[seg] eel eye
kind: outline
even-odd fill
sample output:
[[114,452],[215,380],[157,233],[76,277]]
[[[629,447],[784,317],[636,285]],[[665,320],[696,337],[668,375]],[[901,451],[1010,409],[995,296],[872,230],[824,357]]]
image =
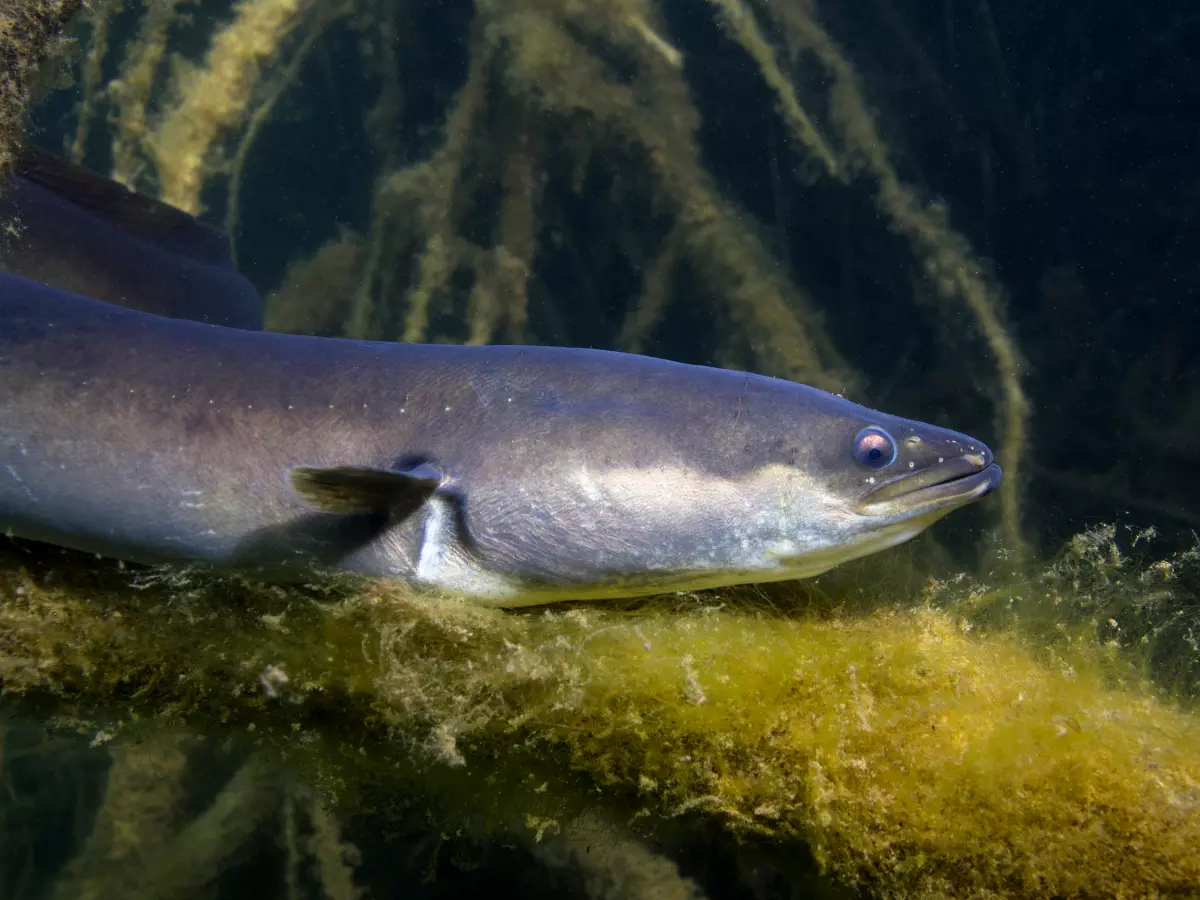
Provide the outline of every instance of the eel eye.
[[863,467],[875,471],[887,468],[896,460],[898,452],[897,444],[887,432],[877,426],[870,426],[859,432],[854,441],[854,453],[856,461]]

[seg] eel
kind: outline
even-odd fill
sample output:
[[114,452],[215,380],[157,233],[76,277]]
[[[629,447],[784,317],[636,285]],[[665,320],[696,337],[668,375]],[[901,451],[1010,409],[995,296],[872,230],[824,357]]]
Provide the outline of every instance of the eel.
[[985,443],[961,433],[876,411],[806,385],[759,375],[602,350],[532,346],[456,346],[372,342],[245,330],[122,308],[11,274],[0,274],[0,531],[139,563],[199,562],[287,582],[331,571],[388,578],[498,606],[629,596],[806,577],[910,539],[941,517],[997,488],[1003,474]]
[[260,296],[232,263],[225,235],[180,212],[41,150],[24,151],[0,206],[0,426],[0,531],[142,564],[199,563],[285,581],[310,579],[330,571],[391,578],[500,606],[625,596],[804,577],[909,539],[943,516],[997,488],[1003,474],[984,443],[955,431],[870,410],[812,387],[757,375],[600,350],[516,346],[462,347],[369,342],[263,333]]

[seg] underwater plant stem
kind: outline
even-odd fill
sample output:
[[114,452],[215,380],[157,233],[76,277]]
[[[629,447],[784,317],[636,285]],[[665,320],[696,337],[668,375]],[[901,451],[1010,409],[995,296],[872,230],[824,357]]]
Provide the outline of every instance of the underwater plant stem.
[[322,246],[313,257],[294,260],[286,269],[279,288],[267,296],[265,304],[266,326],[268,330],[303,334],[342,335],[355,298],[360,289],[367,253],[363,237],[347,230]]
[[147,142],[160,178],[160,199],[193,215],[200,212],[200,195],[207,170],[212,166],[215,143],[242,122],[258,85],[297,28],[303,24],[311,0],[239,0],[233,20],[214,37],[201,67],[181,71],[176,83],[177,101],[171,105]]
[[739,0],[708,0],[718,11],[718,19],[730,37],[740,45],[754,61],[771,91],[775,94],[780,113],[793,136],[817,160],[828,175],[839,177],[840,166],[833,150],[800,102],[791,81],[785,76],[776,59],[773,49],[759,28],[750,9]]
[[150,101],[162,58],[165,54],[169,29],[174,20],[177,0],[149,0],[140,25],[137,38],[128,45],[117,77],[108,84],[107,93],[115,107],[111,132],[112,178],[132,189],[138,186],[148,165],[145,155]]
[[643,150],[666,206],[676,215],[682,237],[682,256],[710,287],[711,302],[726,304],[739,338],[751,347],[763,370],[834,391],[855,390],[858,378],[826,334],[822,321],[810,302],[786,277],[752,230],[740,226],[741,211],[724,199],[702,162],[696,136],[699,120],[682,73],[628,26],[628,8],[614,21],[615,10],[594,9],[582,22],[603,35],[623,27],[636,37],[630,48],[647,71],[636,92],[612,80],[603,61],[536,5],[481,0],[479,10],[489,18],[489,29],[510,50],[501,74],[514,95],[528,98],[553,121],[567,121],[582,132],[584,140],[599,145],[615,142]]
[[121,0],[101,0],[88,9],[88,18],[91,28],[80,81],[81,98],[77,115],[76,129],[71,149],[71,158],[77,163],[82,163],[86,154],[88,133],[98,96],[101,92],[100,84],[103,73],[103,64],[108,51],[108,33],[112,18],[122,8]]
[[357,850],[351,845],[343,842],[336,821],[320,798],[311,792],[306,792],[313,832],[310,842],[310,851],[318,866],[325,900],[356,900],[361,894],[354,884],[352,863],[357,859]]
[[335,5],[322,5],[316,19],[309,28],[300,44],[290,56],[282,72],[274,78],[264,99],[255,106],[241,135],[231,163],[224,223],[224,230],[229,242],[230,257],[236,265],[241,193],[246,162],[260,131],[268,120],[276,104],[296,82],[300,72],[318,42],[335,23],[353,12],[353,3],[348,1]]
[[1006,552],[1020,560],[1029,554],[1021,523],[1022,460],[1027,448],[1030,407],[1022,385],[1023,361],[1014,339],[1003,321],[1001,292],[984,274],[966,239],[952,229],[942,208],[921,203],[914,190],[903,183],[889,159],[887,145],[878,130],[851,63],[815,17],[795,7],[772,7],[784,28],[784,34],[795,50],[811,52],[825,67],[832,78],[831,117],[850,160],[870,173],[877,183],[876,202],[897,231],[909,239],[929,279],[943,299],[961,303],[971,311],[992,354],[1001,397],[997,425],[1001,438],[998,456],[1005,468],[1005,479],[1001,489],[1001,530]]
[[635,306],[627,315],[623,324],[618,342],[619,346],[630,352],[642,353],[655,327],[660,323],[671,297],[672,281],[678,261],[681,237],[676,228],[666,239],[657,257],[643,277],[643,287],[642,294]]
[[283,796],[278,777],[264,757],[253,757],[241,767],[209,807],[185,826],[152,861],[138,882],[133,894],[143,900],[189,900],[220,876],[257,830],[278,813]]
[[587,813],[564,825],[560,834],[530,844],[531,852],[544,863],[556,867],[572,867],[582,873],[585,895],[592,900],[619,898],[626,900],[703,900],[706,896],[693,879],[683,876],[677,865],[664,855],[653,851],[640,839],[626,829],[604,820],[597,813]]
[[111,748],[112,764],[108,773],[104,799],[93,821],[92,829],[82,850],[70,863],[64,876],[56,883],[53,896],[62,900],[96,900],[124,895],[136,878],[169,841],[181,814],[190,751],[199,740],[192,735],[169,732],[153,733],[124,742]]
[[456,263],[451,218],[455,193],[461,180],[465,155],[470,144],[474,120],[481,110],[487,97],[486,84],[493,53],[486,47],[481,31],[477,28],[473,40],[467,79],[455,98],[445,126],[446,140],[428,165],[428,190],[421,199],[420,216],[426,237],[425,249],[419,261],[415,286],[409,297],[401,338],[405,342],[415,342],[426,338],[434,299],[452,275]]
[[540,179],[535,169],[540,156],[536,132],[527,126],[524,115],[514,111],[513,133],[506,152],[501,179],[503,195],[495,229],[493,246],[476,267],[476,285],[472,292],[469,317],[470,333],[467,344],[488,344],[502,325],[504,340],[515,343],[523,341],[528,312],[528,285],[536,254],[535,218]]
[[[367,263],[345,332],[348,337],[418,342],[426,339],[432,304],[453,273],[458,260],[451,216],[475,119],[486,99],[486,82],[492,56],[477,24],[469,42],[469,65],[465,81],[453,99],[443,130],[446,138],[432,159],[403,170],[386,173],[378,179],[374,196]],[[393,278],[392,258],[394,253],[389,233],[389,223],[402,212],[413,220],[423,246],[416,269],[415,283],[407,299],[403,323],[397,335],[385,326],[388,300],[394,301],[389,288]],[[411,213],[402,208],[408,205],[415,207]]]

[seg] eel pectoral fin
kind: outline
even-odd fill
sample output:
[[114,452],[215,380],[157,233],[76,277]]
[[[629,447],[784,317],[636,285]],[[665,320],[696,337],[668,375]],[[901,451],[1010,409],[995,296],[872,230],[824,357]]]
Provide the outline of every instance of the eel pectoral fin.
[[294,491],[310,505],[323,512],[345,515],[387,515],[399,521],[412,514],[432,496],[443,481],[442,474],[428,464],[422,464],[405,470],[398,470],[353,466],[323,467],[296,467],[289,470],[289,481]]

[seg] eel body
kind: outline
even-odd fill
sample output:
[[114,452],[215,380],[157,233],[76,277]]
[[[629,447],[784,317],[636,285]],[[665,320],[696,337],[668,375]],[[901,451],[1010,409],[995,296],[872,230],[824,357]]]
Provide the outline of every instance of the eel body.
[[0,531],[141,563],[200,561],[280,579],[302,579],[327,569],[394,578],[499,605],[630,595],[807,576],[911,538],[938,518],[996,488],[1002,475],[985,444],[964,434],[871,410],[811,387],[761,376],[613,352],[549,347],[408,345],[276,334],[187,321],[121,308],[10,274],[0,274]]

